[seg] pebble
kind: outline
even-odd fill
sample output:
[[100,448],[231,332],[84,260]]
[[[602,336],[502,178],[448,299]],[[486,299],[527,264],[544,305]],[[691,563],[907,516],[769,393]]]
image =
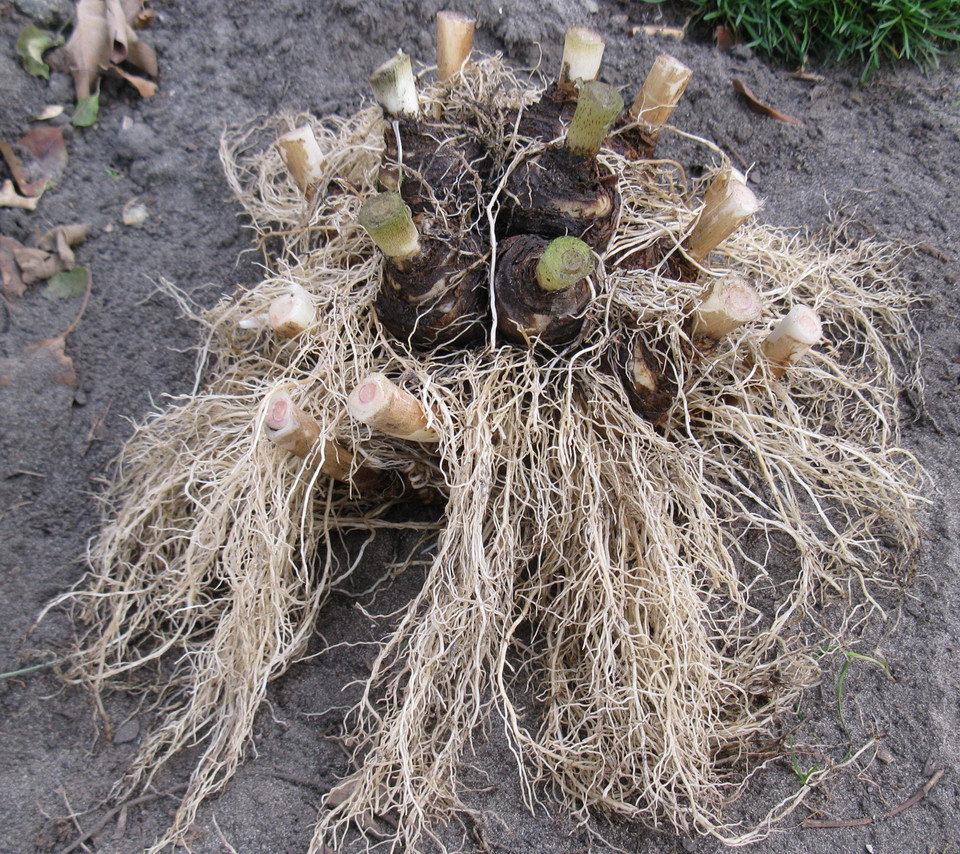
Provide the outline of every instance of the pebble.
[[74,102],[74,87],[72,79],[68,73],[52,70],[45,98],[48,103],[59,103],[67,106],[67,111],[72,112],[72,106]]
[[140,731],[140,724],[138,718],[132,718],[119,726],[114,732],[112,740],[114,744],[122,744],[132,742],[138,738]]
[[145,123],[134,121],[127,127],[121,128],[115,139],[115,151],[122,157],[131,161],[141,159],[149,156],[157,150],[158,146],[156,133]]
[[166,180],[179,178],[185,169],[181,152],[172,151],[148,158],[140,159],[133,164],[129,172],[129,178],[142,187],[147,187],[162,183]]

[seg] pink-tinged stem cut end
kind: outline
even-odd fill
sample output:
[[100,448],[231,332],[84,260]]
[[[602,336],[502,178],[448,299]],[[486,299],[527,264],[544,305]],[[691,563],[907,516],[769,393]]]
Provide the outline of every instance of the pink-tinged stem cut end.
[[266,426],[272,430],[280,430],[286,425],[289,413],[289,404],[287,400],[280,398],[271,403],[266,420]]
[[376,382],[368,381],[361,384],[357,391],[357,397],[362,404],[368,405],[374,402],[377,398],[379,394],[379,389]]

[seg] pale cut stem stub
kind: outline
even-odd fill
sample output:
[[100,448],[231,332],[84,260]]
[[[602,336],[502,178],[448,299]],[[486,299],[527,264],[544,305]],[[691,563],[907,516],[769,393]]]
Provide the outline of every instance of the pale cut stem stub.
[[400,261],[414,257],[421,252],[420,237],[409,207],[404,202],[398,192],[385,192],[376,195],[364,202],[359,212],[359,223],[369,233],[372,240],[387,257],[395,261]]
[[473,46],[476,19],[463,13],[449,10],[438,11],[436,18],[437,37],[437,80],[446,81],[460,71],[469,59]]
[[775,375],[782,376],[787,367],[795,364],[814,346],[819,342],[822,336],[822,326],[817,314],[813,309],[805,305],[799,304],[793,307],[780,321],[763,342],[762,347],[763,354],[771,364]]
[[416,442],[433,443],[440,441],[440,435],[430,426],[426,410],[417,398],[397,385],[382,373],[368,375],[348,396],[348,411],[352,418],[390,436]]
[[396,55],[375,70],[369,77],[369,82],[374,92],[375,97],[385,114],[391,117],[417,118],[419,111],[419,102],[410,57],[399,50]]
[[722,186],[715,189],[712,185],[705,195],[703,208],[697,222],[686,241],[686,247],[691,257],[698,261],[703,259],[747,219],[759,210],[760,205],[755,195],[746,185],[735,176],[722,174],[714,181],[722,181]]
[[613,123],[623,109],[623,100],[616,88],[600,82],[592,81],[582,85],[574,115],[567,136],[566,145],[574,153],[586,158],[591,158],[596,156]]
[[662,54],[657,57],[629,111],[629,118],[635,122],[639,122],[654,128],[660,128],[668,121],[683,94],[692,75],[692,71],[678,60],[667,54]]
[[301,285],[294,283],[289,285],[287,293],[275,298],[270,304],[268,314],[268,321],[273,331],[282,337],[292,338],[306,330],[315,322],[316,312],[313,301],[310,295]]
[[564,46],[560,73],[558,82],[561,87],[571,88],[578,81],[588,82],[597,79],[605,46],[603,38],[594,30],[584,27],[569,27],[565,33]]
[[691,334],[695,337],[701,337],[718,340],[734,331],[743,324],[757,320],[760,316],[762,308],[760,296],[755,287],[744,277],[737,275],[730,275],[716,281],[711,285],[693,311]]
[[277,149],[293,181],[309,200],[313,197],[317,185],[323,176],[324,156],[311,127],[306,125],[279,136],[276,142]]
[[[319,422],[296,405],[286,391],[275,391],[267,401],[264,427],[268,439],[283,450],[303,459],[316,452],[321,430]],[[320,471],[327,476],[342,482],[349,482],[353,458],[350,451],[338,443],[324,439],[321,451]]]

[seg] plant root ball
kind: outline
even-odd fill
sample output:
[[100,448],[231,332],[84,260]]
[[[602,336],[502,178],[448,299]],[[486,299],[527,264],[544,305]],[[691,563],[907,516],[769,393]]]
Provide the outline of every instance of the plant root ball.
[[468,235],[461,243],[448,243],[435,239],[425,238],[423,251],[412,259],[398,263],[384,259],[383,282],[375,301],[375,310],[380,323],[398,340],[406,341],[416,350],[429,350],[439,346],[469,347],[480,343],[484,339],[487,304],[485,293],[486,270],[478,240]]
[[647,345],[640,333],[630,335],[623,333],[616,338],[607,352],[606,359],[610,372],[621,380],[632,409],[655,426],[663,422],[677,395],[676,383],[664,371],[660,359]]
[[551,148],[520,166],[509,179],[507,200],[497,230],[504,235],[535,234],[544,237],[574,236],[580,238],[600,254],[604,251],[615,230],[620,208],[620,197],[615,176],[594,160],[581,157],[564,148]]
[[[517,128],[519,135],[548,143],[564,138],[575,111],[577,102],[576,94],[554,83],[544,92],[539,101],[523,109]],[[515,114],[509,118],[515,122]]]
[[593,294],[589,278],[585,278],[563,290],[544,290],[538,283],[536,272],[539,262],[551,241],[535,235],[519,235],[508,239],[499,245],[494,282],[498,332],[507,340],[520,346],[533,346],[537,344],[557,346],[570,342],[579,335]]
[[[415,216],[421,213],[434,214],[439,204],[450,215],[475,208],[480,202],[484,176],[490,165],[488,152],[468,128],[447,126],[439,123],[401,118],[387,124],[384,135],[385,151],[377,182],[383,190],[398,191]],[[398,134],[401,148],[398,152]]]

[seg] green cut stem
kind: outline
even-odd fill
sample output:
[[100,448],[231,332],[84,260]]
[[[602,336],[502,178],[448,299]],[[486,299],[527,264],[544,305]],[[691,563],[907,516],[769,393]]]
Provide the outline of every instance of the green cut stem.
[[375,244],[388,258],[398,261],[412,257],[420,253],[421,249],[418,229],[413,221],[410,209],[403,201],[399,193],[393,192],[384,192],[370,198],[361,207],[358,218],[360,224],[370,235]]
[[559,291],[568,289],[587,277],[594,271],[595,259],[592,251],[586,243],[578,238],[567,236],[554,239],[546,248],[537,266],[535,274],[539,287],[546,291]]
[[566,146],[574,153],[587,158],[594,158],[614,122],[624,108],[624,101],[615,88],[597,81],[592,81],[582,85],[574,116],[567,137]]

